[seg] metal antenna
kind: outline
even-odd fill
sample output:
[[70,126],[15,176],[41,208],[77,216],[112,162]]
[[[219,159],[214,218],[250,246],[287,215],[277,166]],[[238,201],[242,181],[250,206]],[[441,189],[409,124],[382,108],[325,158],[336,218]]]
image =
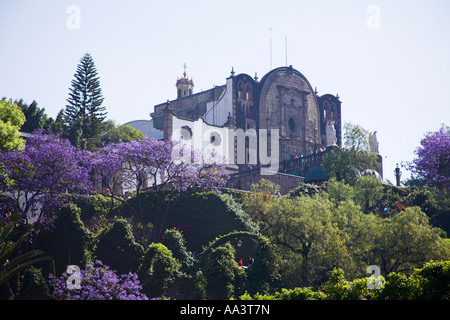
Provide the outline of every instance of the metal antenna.
[[269,29],[270,33],[270,70],[272,70],[272,29],[271,25]]
[[286,66],[288,66],[287,57],[287,36],[285,36],[285,60]]

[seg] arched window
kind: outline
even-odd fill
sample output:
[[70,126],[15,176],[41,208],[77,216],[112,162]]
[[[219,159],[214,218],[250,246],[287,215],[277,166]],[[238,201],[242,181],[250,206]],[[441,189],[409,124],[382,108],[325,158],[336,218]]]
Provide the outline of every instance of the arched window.
[[190,127],[188,126],[182,126],[181,129],[181,138],[185,140],[190,140],[192,137],[192,131]]
[[324,118],[328,118],[329,114],[329,104],[326,100],[323,104],[323,108]]
[[222,140],[221,136],[220,135],[218,132],[213,132],[210,136],[210,143],[214,145],[215,146],[219,146],[221,144]]
[[291,131],[294,132],[296,130],[296,126],[295,121],[293,117],[290,117],[288,121],[288,124]]
[[239,99],[243,99],[244,97],[244,83],[241,81],[239,81],[238,86],[238,97]]
[[250,83],[247,83],[246,88],[247,92],[246,93],[246,98],[247,100],[251,100],[253,99],[252,86]]
[[333,103],[331,103],[330,114],[330,118],[335,119],[336,115],[336,105],[333,101]]

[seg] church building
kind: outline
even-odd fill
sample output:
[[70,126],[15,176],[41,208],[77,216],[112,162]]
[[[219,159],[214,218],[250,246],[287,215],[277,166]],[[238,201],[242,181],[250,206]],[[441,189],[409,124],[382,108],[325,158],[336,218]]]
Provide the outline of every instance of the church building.
[[[145,135],[161,139],[171,139],[187,141],[197,148],[205,148],[205,143],[221,151],[229,161],[227,167],[231,176],[228,186],[234,188],[245,189],[262,178],[268,179],[280,185],[282,194],[304,182],[309,170],[314,168],[317,181],[310,180],[305,182],[319,182],[327,179],[318,167],[325,151],[342,146],[341,113],[341,102],[338,95],[329,94],[319,95],[302,73],[290,66],[273,69],[261,78],[244,73],[236,74],[233,69],[224,84],[196,93],[193,79],[188,77],[185,71],[182,77],[176,80],[176,98],[154,106],[154,112],[150,114],[152,120],[138,120],[127,124],[141,130]],[[262,170],[269,167],[273,171],[265,176]],[[243,136],[241,149],[238,139]],[[264,150],[260,146],[267,146]]]

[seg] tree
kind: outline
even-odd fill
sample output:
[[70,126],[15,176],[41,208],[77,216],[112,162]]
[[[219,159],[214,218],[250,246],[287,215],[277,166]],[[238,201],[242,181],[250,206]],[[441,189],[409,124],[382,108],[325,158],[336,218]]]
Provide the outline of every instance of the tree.
[[345,149],[333,150],[325,155],[324,157],[322,166],[327,175],[331,178],[335,178],[339,181],[343,180],[348,183],[353,183],[359,176],[361,171],[368,169],[378,170],[379,164],[378,165],[377,155],[369,151],[369,132],[360,126],[349,123],[344,123],[344,141]]
[[354,199],[354,193],[355,191],[353,187],[347,184],[343,181],[337,181],[337,180],[333,178],[334,179],[330,179],[326,185],[326,192],[329,198],[336,206],[340,203],[346,201],[350,201]]
[[351,124],[353,123],[346,122],[344,125],[344,147],[358,151],[365,152],[369,151],[369,131],[365,129],[359,125]]
[[356,203],[360,205],[364,213],[369,213],[375,210],[377,206],[378,202],[383,196],[383,189],[381,180],[376,177],[370,176],[363,176],[356,181],[354,187],[354,199]]
[[374,264],[380,266],[382,274],[387,275],[392,272],[409,272],[418,267],[431,260],[449,259],[450,255],[450,249],[439,235],[440,229],[431,227],[427,216],[421,211],[419,207],[409,207],[402,211],[392,217],[380,220],[378,232],[373,239],[373,251],[375,262]]
[[0,102],[0,150],[7,151],[18,150],[22,150],[26,142],[21,138],[19,130],[25,121],[25,117],[23,113],[19,107],[10,100],[7,101],[4,97]]
[[21,127],[21,132],[31,133],[38,129],[46,129],[54,122],[52,118],[49,118],[45,112],[45,108],[39,108],[38,104],[35,100],[29,105],[22,100],[24,99],[20,99],[13,102],[20,107],[25,116],[25,121]]
[[57,116],[54,121],[51,117],[49,121],[48,127],[51,131],[53,134],[63,136],[68,129],[65,122],[64,117],[64,113],[65,109],[61,109],[58,113]]
[[442,190],[450,190],[450,128],[442,126],[439,131],[427,133],[420,143],[422,145],[415,150],[416,157],[413,161],[406,164],[407,168],[419,179],[423,179],[427,185],[436,187]]
[[21,220],[27,223],[31,221],[42,223],[46,225],[51,224],[54,217],[51,208],[59,207],[68,200],[67,193],[71,192],[88,193],[92,186],[89,180],[87,167],[82,165],[85,158],[83,154],[75,149],[68,140],[62,139],[58,136],[45,134],[43,130],[37,130],[28,139],[23,152],[12,151],[0,154],[0,161],[5,169],[5,173],[0,176],[0,190],[13,199],[13,205],[0,208],[2,219],[10,220],[12,214],[19,214]]
[[355,149],[342,149],[338,150],[333,150],[324,156],[322,165],[325,172],[330,178],[334,178],[339,181],[344,181],[347,183],[353,183],[360,176],[360,172],[369,169],[377,170],[378,166],[377,155],[371,152],[362,152]]
[[104,99],[101,93],[100,83],[96,68],[92,56],[87,52],[81,59],[76,72],[72,81],[67,105],[64,112],[64,117],[68,130],[68,137],[72,144],[79,148],[92,150],[97,147],[97,140],[102,132],[104,124],[103,122],[106,117],[106,109],[102,104]]
[[109,144],[125,142],[138,141],[144,138],[142,132],[128,125],[120,125],[116,124],[113,120],[108,120],[105,124],[105,130],[103,134],[102,134],[100,138],[102,146],[105,146]]
[[270,241],[287,251],[294,254],[299,263],[299,270],[301,285],[304,286],[320,283],[327,271],[331,271],[334,265],[342,265],[348,263],[349,256],[337,228],[333,224],[331,212],[333,206],[331,202],[320,196],[316,195],[312,197],[306,196],[302,196],[290,199],[284,197],[276,198],[275,201],[267,205],[266,209],[262,212],[261,225],[262,232],[269,237]]
[[272,181],[270,181],[263,178],[257,183],[252,185],[250,191],[253,192],[263,192],[272,195],[276,195],[279,190],[280,186],[271,182]]
[[[181,161],[177,155],[179,143],[174,141],[161,141],[147,137],[141,140],[109,145],[91,155],[92,175],[101,177],[112,199],[120,201],[131,209],[140,224],[144,224],[144,213],[141,202],[141,192],[145,187],[157,192],[156,214],[153,223],[155,229],[153,241],[158,242],[162,235],[166,216],[171,206],[181,199],[187,189],[198,188],[220,192],[219,188],[226,184],[226,176],[222,162],[206,161],[192,162],[188,161]],[[137,205],[137,209],[128,203],[130,191],[135,195],[134,201]]]

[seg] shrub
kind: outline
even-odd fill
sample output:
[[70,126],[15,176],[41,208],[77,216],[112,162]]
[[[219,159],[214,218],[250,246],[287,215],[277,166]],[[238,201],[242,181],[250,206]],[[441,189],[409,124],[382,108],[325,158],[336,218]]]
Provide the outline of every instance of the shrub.
[[312,184],[307,183],[303,183],[298,187],[296,188],[291,190],[287,195],[289,198],[293,198],[301,196],[311,196],[322,193],[324,188],[324,187],[319,186]]
[[200,256],[200,266],[208,284],[207,288],[209,297],[215,299],[229,299],[233,294],[241,289],[245,282],[245,272],[243,268],[239,267],[235,259],[235,250],[228,241],[227,242],[219,246],[203,252]]
[[185,272],[189,271],[193,264],[193,262],[188,253],[186,249],[186,242],[184,238],[182,233],[178,230],[174,228],[175,229],[167,229],[163,235],[162,244],[166,246],[172,253],[174,258],[178,260],[181,264]]
[[319,291],[315,292],[312,288],[308,287],[306,288],[296,288],[288,290],[289,289],[282,289],[281,293],[277,294],[277,299],[282,300],[323,300],[327,299],[325,293]]
[[97,246],[95,252],[96,257],[102,261],[107,265],[121,273],[136,272],[137,268],[139,267],[140,261],[144,253],[144,248],[138,243],[135,240],[129,224],[126,220],[120,219],[113,224],[111,228],[100,233],[97,238],[98,240]]
[[207,298],[207,281],[203,274],[198,274],[193,280],[193,293],[192,298],[196,300],[203,300]]
[[390,300],[412,300],[416,299],[425,300],[446,300],[450,299],[450,261],[430,261],[424,265],[424,267],[420,269],[415,269],[411,276],[399,273],[391,273],[387,276],[387,280],[384,286],[378,293],[374,295],[373,299]]
[[310,287],[301,288],[297,287],[292,289],[282,289],[281,292],[276,292],[273,294],[267,294],[263,295],[257,292],[253,297],[250,294],[246,293],[243,295],[238,297],[238,300],[326,300],[327,298],[326,294],[320,291],[315,291]]
[[404,274],[392,272],[387,277],[386,282],[381,290],[373,295],[373,299],[380,300],[409,300],[414,299],[416,290],[415,286],[416,286],[410,278]]
[[54,259],[54,268],[48,264],[42,264],[42,270],[45,275],[51,272],[55,272],[60,275],[65,270],[67,265],[74,264],[79,265],[83,265],[91,259],[91,253],[94,237],[84,226],[80,219],[80,210],[75,204],[66,204],[60,208],[52,229],[40,231],[35,240],[36,247],[43,251]]
[[90,219],[99,214],[106,214],[111,208],[111,198],[109,198],[99,194],[83,195],[76,195],[76,194],[72,196],[72,203],[76,204],[81,210],[80,217],[82,221],[86,221]]
[[[187,193],[172,201],[167,215],[165,219],[163,230],[175,227],[183,232],[188,250],[199,252],[211,241],[217,237],[235,230],[257,232],[258,226],[252,221],[239,203],[229,194],[220,194],[213,192],[197,192],[193,190],[188,190]],[[170,190],[165,190],[156,192],[146,192],[141,194],[141,203],[145,214],[143,223],[154,222],[156,218],[156,200],[155,198],[158,194],[161,199],[165,197],[165,193],[169,194]],[[123,215],[130,214],[129,209],[125,206],[121,207]],[[133,206],[138,206],[132,198],[128,203]],[[161,204],[165,206],[169,204],[165,202]]]
[[269,240],[264,237],[259,237],[254,252],[254,262],[247,270],[247,283],[246,287],[249,292],[252,293],[267,291],[272,283],[279,269],[278,258],[276,255],[275,249]]
[[138,276],[142,283],[144,293],[150,297],[161,297],[165,292],[169,286],[174,280],[180,267],[177,261],[173,256],[171,251],[167,247],[160,243],[152,243],[145,252],[140,265],[137,271]]
[[413,272],[411,279],[417,279],[418,286],[416,288],[420,290],[416,295],[419,299],[432,300],[439,300],[443,299],[448,300],[450,299],[450,261],[431,261],[426,263],[424,267]]
[[22,281],[18,295],[15,298],[15,300],[51,300],[55,298],[49,294],[49,289],[48,284],[46,280],[43,276],[41,270],[34,267],[29,267],[24,273],[22,277]]
[[369,291],[367,287],[367,278],[360,279],[356,279],[352,282],[350,282],[345,279],[343,270],[338,268],[334,268],[329,279],[325,284],[324,289],[328,299],[331,300],[366,300],[366,295]]
[[123,275],[117,275],[110,267],[103,264],[99,259],[94,262],[86,265],[86,269],[80,270],[79,279],[79,288],[68,288],[67,283],[70,277],[74,277],[74,274],[69,275],[64,272],[60,278],[50,274],[50,283],[53,290],[53,294],[57,299],[64,300],[147,300],[147,296],[141,293],[142,288],[136,274],[130,273]]

